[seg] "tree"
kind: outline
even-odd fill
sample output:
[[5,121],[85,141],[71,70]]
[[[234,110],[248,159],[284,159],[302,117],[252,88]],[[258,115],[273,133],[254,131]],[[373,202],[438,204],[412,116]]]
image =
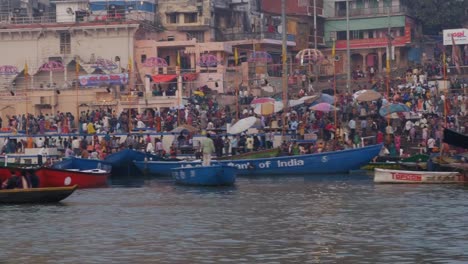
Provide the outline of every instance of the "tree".
[[402,4],[408,7],[410,14],[422,22],[424,34],[433,35],[439,34],[442,30],[462,27],[467,21],[468,13],[468,0],[402,0]]

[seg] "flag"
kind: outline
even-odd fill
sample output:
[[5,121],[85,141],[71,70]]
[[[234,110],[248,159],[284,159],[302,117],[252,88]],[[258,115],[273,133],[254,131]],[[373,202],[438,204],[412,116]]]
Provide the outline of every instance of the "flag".
[[78,74],[80,70],[80,64],[78,59],[75,59],[75,70],[76,74]]
[[336,45],[335,41],[333,41],[332,52],[332,59],[334,60],[336,53]]
[[386,62],[386,69],[387,73],[390,73],[390,57],[387,57]]
[[28,71],[28,66],[27,62],[25,62],[24,69],[24,75],[26,78],[29,74]]
[[234,56],[235,66],[239,65],[238,64],[238,50],[236,47],[234,51]]
[[132,71],[132,61],[131,57],[129,57],[128,62],[128,68],[127,66],[128,72],[130,72]]
[[444,79],[446,78],[446,54],[444,49],[442,56],[442,68]]
[[456,45],[453,33],[452,35],[452,57],[456,68],[459,74],[461,74],[460,59],[458,48]]
[[181,52],[177,51],[177,61],[176,59],[177,66],[181,67],[179,66],[181,66],[181,62],[180,53]]

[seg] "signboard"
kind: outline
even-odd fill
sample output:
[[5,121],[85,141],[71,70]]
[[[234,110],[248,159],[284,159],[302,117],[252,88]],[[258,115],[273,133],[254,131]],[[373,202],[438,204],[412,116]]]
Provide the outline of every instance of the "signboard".
[[4,66],[0,66],[0,75],[14,75],[18,74],[18,70],[16,66],[8,65],[2,65]]
[[79,76],[79,81],[81,86],[85,86],[89,87],[91,86],[112,85],[123,85],[128,83],[128,75],[127,73],[124,73],[120,74],[101,74],[85,75]]
[[464,28],[460,29],[457,29],[443,30],[443,44],[446,45],[453,45],[452,39],[452,35],[456,45],[463,45],[468,44],[468,29]]

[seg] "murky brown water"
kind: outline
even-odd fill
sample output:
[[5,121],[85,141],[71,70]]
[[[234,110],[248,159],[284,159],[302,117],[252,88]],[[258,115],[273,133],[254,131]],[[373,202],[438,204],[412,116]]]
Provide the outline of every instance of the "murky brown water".
[[288,263],[468,263],[468,188],[464,186],[434,185],[374,185],[368,177],[352,176],[263,178],[252,179],[240,178],[234,188],[199,188],[174,186],[170,179],[133,182],[130,186],[101,189],[79,190],[60,205],[45,205],[0,206],[0,263]]

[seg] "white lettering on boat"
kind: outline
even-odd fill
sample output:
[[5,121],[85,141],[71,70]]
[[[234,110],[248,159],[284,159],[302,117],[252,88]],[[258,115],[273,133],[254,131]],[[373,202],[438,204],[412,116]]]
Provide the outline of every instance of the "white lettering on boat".
[[303,160],[291,159],[290,160],[284,161],[282,161],[278,160],[278,167],[293,167],[302,166],[304,165],[304,161]]
[[266,161],[257,163],[250,162],[240,163],[229,163],[226,165],[236,167],[237,169],[244,170],[266,169],[270,169],[286,167],[295,167],[304,166],[305,162],[300,159],[296,159],[292,158],[294,159],[284,160],[279,160],[275,162],[270,161]]

